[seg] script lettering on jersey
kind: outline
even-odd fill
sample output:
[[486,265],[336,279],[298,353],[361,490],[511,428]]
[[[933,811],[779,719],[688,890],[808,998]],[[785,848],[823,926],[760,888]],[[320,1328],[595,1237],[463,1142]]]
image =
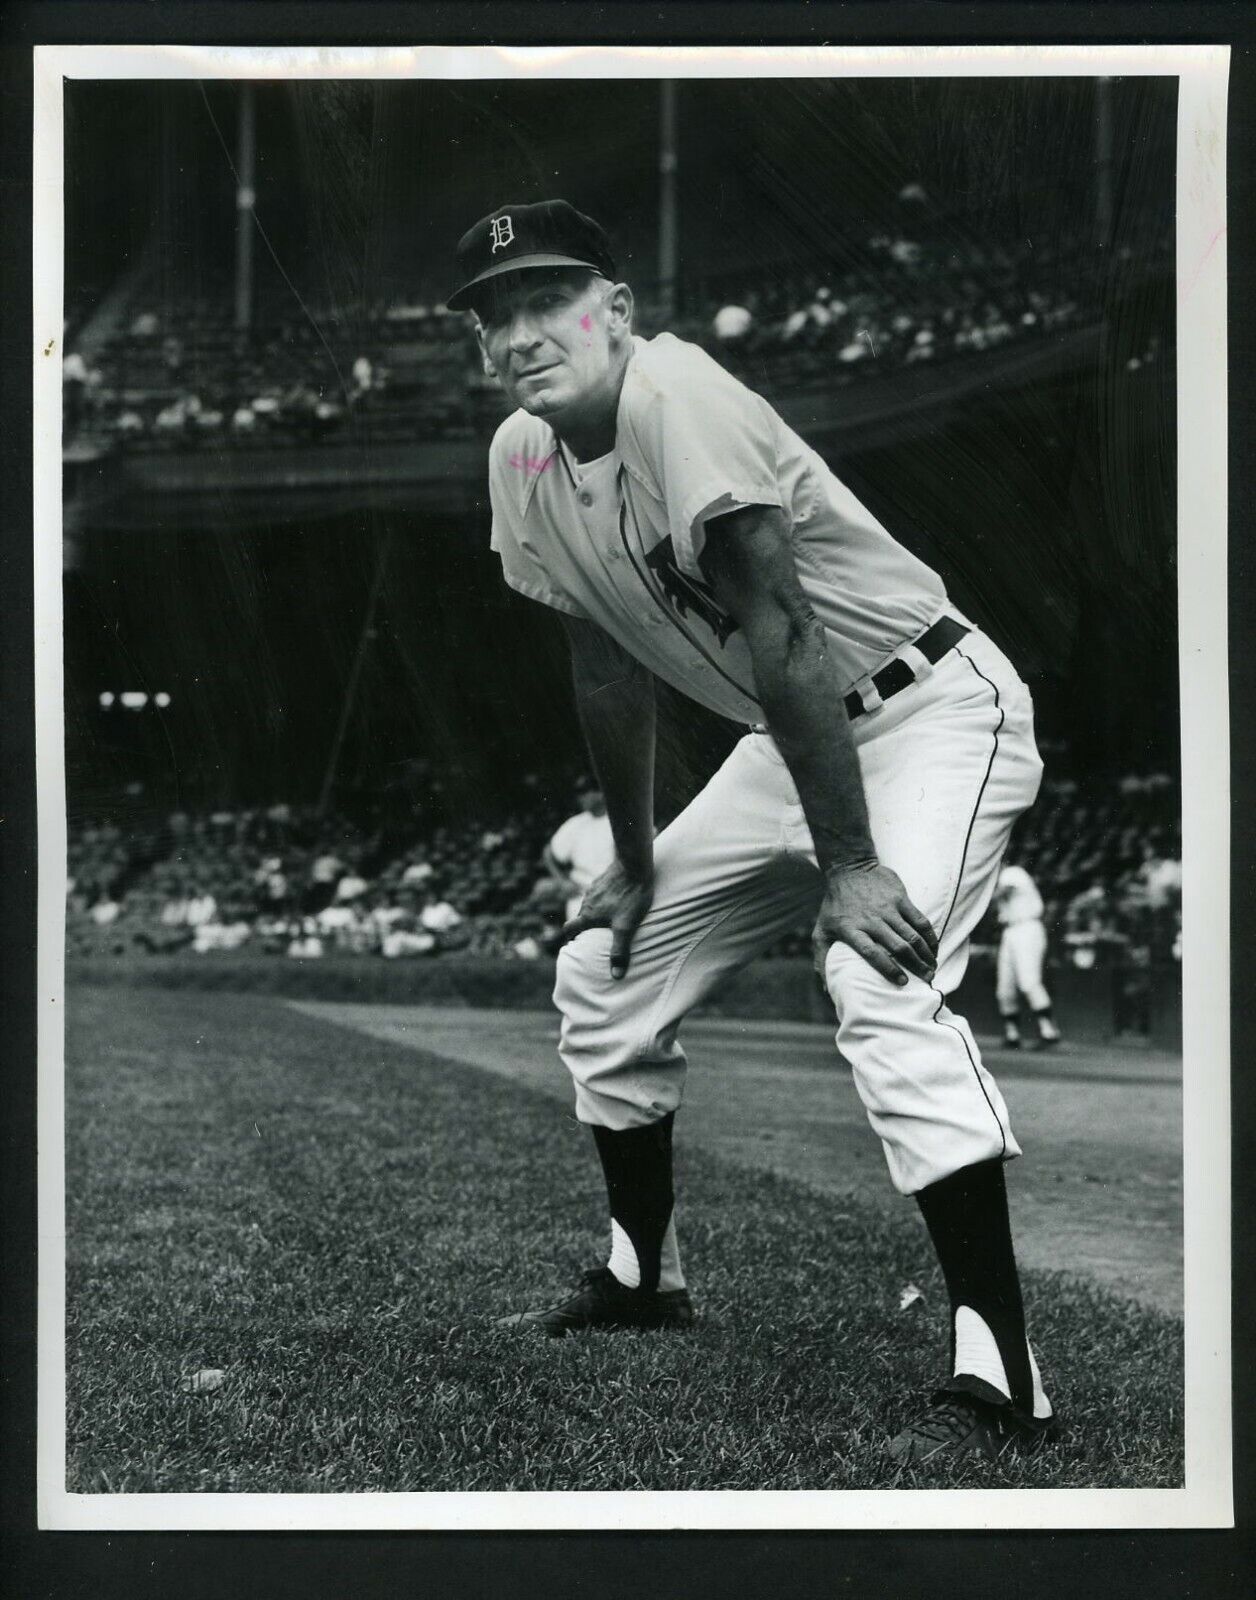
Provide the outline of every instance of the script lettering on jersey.
[[683,618],[690,611],[710,628],[721,647],[738,628],[737,622],[719,607],[710,589],[704,584],[687,576],[678,568],[670,536],[660,541],[646,556],[647,564],[659,580],[667,597]]

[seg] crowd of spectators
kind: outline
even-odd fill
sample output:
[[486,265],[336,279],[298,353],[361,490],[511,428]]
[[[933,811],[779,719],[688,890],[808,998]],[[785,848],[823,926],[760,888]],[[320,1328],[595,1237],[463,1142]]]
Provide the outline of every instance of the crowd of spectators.
[[[570,888],[547,862],[548,846],[587,783],[543,780],[529,773],[496,818],[474,822],[449,816],[405,826],[374,813],[354,817],[286,805],[166,816],[142,825],[97,819],[71,827],[66,942],[71,953],[159,954],[240,950],[304,960],[345,953],[391,959],[435,957],[448,952],[533,960],[552,950]],[[1042,895],[1054,963],[1151,968],[1181,959],[1180,830],[1177,785],[1165,774],[1150,774],[1083,791],[1071,778],[1051,779],[1014,836],[1012,854],[1032,874]],[[779,943],[773,954],[806,954],[808,928]],[[991,925],[977,937],[992,947],[998,933]]]
[[373,954],[392,959],[460,950],[473,954],[535,956],[562,921],[563,889],[543,864],[544,846],[568,807],[548,801],[534,774],[520,784],[524,796],[490,824],[444,819],[425,825],[417,818],[408,828],[374,814],[350,816],[290,805],[214,811],[197,817],[179,811],[140,826],[95,818],[72,826],[68,865],[67,947],[71,953],[208,953],[241,949],[308,959],[336,953]]
[[878,370],[951,360],[1093,322],[1098,304],[1093,277],[1078,257],[1037,250],[930,248],[914,240],[880,233],[869,241],[859,271],[795,273],[767,284],[747,283],[732,291],[705,325],[687,329],[743,377],[767,379],[771,388],[828,385]]
[[485,384],[466,318],[437,307],[372,308],[312,319],[263,314],[256,335],[239,338],[225,316],[225,297],[218,302],[201,299],[136,311],[121,328],[83,348],[72,348],[62,364],[66,447],[98,450],[134,446],[186,450],[206,443],[241,448],[334,440],[353,420],[380,436],[447,437],[478,432]]
[[[129,310],[116,327],[71,344],[63,364],[65,439],[72,450],[188,448],[207,443],[236,447],[333,439],[357,422],[377,440],[474,437],[495,426],[504,405],[496,385],[484,372],[468,314],[450,312],[443,304],[397,303],[294,316],[281,304],[259,306],[251,336],[238,337],[229,320],[230,295],[223,292]],[[665,327],[698,342],[770,397],[801,386],[840,386],[874,372],[947,362],[1096,321],[1099,312],[1095,252],[1079,241],[964,248],[933,242],[922,225],[922,239],[881,232],[866,241],[855,267],[761,274],[749,282],[689,284],[680,310],[666,315],[646,297],[639,306],[639,327],[647,336]]]

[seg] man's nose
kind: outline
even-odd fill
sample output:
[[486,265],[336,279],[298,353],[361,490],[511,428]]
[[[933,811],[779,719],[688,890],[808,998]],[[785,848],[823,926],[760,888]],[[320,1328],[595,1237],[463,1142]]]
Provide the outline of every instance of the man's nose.
[[520,310],[512,316],[509,329],[509,344],[512,351],[522,351],[532,348],[539,340],[539,335],[535,325],[527,311]]

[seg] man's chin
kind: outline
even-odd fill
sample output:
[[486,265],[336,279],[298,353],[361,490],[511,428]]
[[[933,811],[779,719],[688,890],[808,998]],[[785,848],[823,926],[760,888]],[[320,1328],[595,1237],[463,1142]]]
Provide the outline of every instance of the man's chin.
[[520,398],[520,407],[530,414],[547,419],[562,410],[561,398],[552,391],[542,390]]

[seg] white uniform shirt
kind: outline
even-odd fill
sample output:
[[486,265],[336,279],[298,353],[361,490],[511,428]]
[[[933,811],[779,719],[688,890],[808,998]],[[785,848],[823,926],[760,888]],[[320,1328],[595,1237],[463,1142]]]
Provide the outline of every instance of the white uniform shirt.
[[999,923],[1004,926],[1041,919],[1045,906],[1031,876],[1023,867],[1005,865],[1000,872],[996,892]]
[[822,625],[845,691],[951,608],[939,576],[899,544],[771,407],[696,346],[665,333],[650,341],[635,339],[619,402],[615,451],[584,474],[544,421],[517,410],[499,427],[490,452],[491,537],[507,582],[522,594],[599,625],[659,677],[722,716],[747,724],[762,721],[748,649],[741,633],[717,605],[698,565],[708,520],[747,504],[780,507],[790,520],[800,583]]
[[583,891],[611,864],[614,857],[614,841],[608,816],[581,812],[564,821],[550,840],[550,851],[556,860],[567,872],[573,883]]

